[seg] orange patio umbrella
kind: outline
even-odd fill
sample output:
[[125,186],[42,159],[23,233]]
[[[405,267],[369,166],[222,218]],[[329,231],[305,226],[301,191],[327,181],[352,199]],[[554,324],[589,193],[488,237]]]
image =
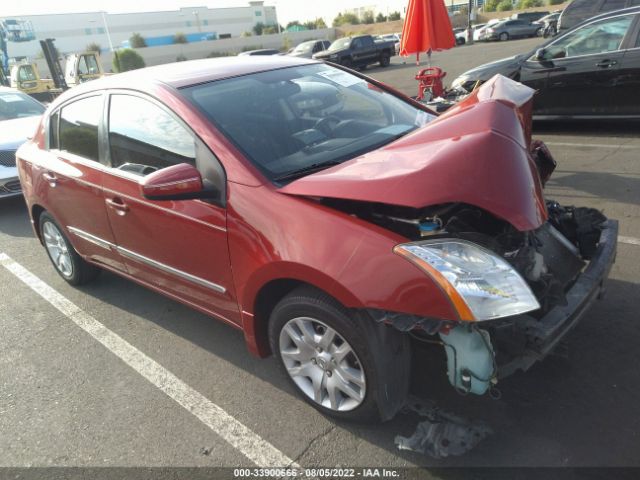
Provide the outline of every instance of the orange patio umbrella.
[[455,46],[455,39],[448,13],[443,0],[409,0],[403,27],[400,49],[400,56],[407,56],[415,53],[419,65],[419,54],[426,51],[430,60],[431,52],[449,49]]

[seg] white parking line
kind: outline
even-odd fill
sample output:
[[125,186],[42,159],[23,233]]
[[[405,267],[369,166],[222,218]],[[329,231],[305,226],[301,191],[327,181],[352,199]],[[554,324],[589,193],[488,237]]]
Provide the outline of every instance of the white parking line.
[[618,236],[618,242],[627,244],[636,245],[640,246],[640,239],[632,237],[624,236]]
[[640,149],[640,145],[628,145],[606,144],[600,144],[578,143],[552,142],[545,142],[546,146],[569,147],[586,147],[601,148],[624,149]]
[[4,253],[0,252],[0,263],[10,272],[124,362],[192,414],[227,442],[260,467],[283,467],[287,466],[298,467],[290,458],[232,416],[185,383],[165,368],[123,339],[12,259]]

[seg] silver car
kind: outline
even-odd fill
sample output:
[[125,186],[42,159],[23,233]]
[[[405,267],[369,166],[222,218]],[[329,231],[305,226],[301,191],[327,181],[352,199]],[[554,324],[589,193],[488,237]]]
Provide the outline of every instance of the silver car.
[[505,20],[484,29],[482,40],[499,40],[504,41],[515,38],[528,37],[533,37],[542,33],[542,26],[538,24],[533,24],[527,21],[521,20]]
[[313,54],[326,50],[330,46],[331,42],[327,40],[310,40],[302,43],[298,45],[289,53],[286,55],[297,57],[308,58],[312,58]]
[[21,195],[21,189],[16,166],[15,153],[18,147],[26,141],[28,137],[34,134],[45,107],[34,99],[16,89],[0,86],[0,198]]

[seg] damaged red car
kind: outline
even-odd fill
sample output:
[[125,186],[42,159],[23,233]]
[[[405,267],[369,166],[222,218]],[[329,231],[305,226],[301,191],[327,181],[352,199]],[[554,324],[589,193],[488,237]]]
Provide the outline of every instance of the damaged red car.
[[17,152],[19,173],[34,229],[58,273],[74,286],[93,280],[102,269],[115,272],[242,330],[250,351],[259,356],[275,355],[288,378],[306,401],[327,414],[351,419],[390,419],[403,404],[408,393],[411,340],[420,339],[437,342],[446,352],[451,386],[464,393],[485,394],[502,378],[545,357],[601,293],[616,252],[617,222],[590,208],[564,206],[544,197],[543,187],[556,165],[544,144],[531,140],[531,88],[497,76],[441,117],[381,83],[348,70],[315,61],[285,57],[242,57],[178,63],[113,76],[72,88],[50,105],[35,136]]

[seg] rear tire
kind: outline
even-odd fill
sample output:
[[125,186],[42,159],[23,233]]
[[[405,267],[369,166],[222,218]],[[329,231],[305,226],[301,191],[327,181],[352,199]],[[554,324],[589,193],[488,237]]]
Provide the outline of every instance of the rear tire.
[[509,40],[509,34],[506,32],[502,32],[499,36],[499,40],[501,41],[505,41]]
[[39,226],[45,248],[50,259],[55,269],[60,276],[71,285],[77,286],[90,282],[98,276],[101,270],[85,261],[75,250],[61,228],[51,215],[47,212],[43,212],[40,216],[39,222]]
[[368,317],[357,318],[331,297],[316,289],[304,286],[295,290],[283,298],[272,311],[268,327],[270,346],[286,376],[305,401],[321,412],[339,419],[366,422],[391,419],[404,403],[409,386],[410,348],[407,336]]
[[379,64],[382,68],[388,67],[390,64],[390,58],[389,54],[385,53],[382,53]]
[[351,60],[352,59],[346,58],[340,61],[340,65],[341,65],[347,68],[353,68],[353,64]]

